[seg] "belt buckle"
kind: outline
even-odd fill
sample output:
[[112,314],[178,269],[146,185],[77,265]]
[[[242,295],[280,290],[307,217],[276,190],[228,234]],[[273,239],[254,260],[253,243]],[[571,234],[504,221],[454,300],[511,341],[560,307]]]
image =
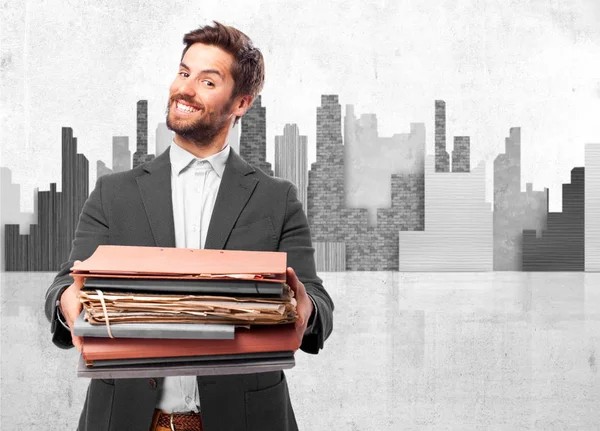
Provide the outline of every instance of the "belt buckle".
[[171,412],[170,415],[170,427],[171,431],[176,431],[174,426],[173,419],[173,412]]

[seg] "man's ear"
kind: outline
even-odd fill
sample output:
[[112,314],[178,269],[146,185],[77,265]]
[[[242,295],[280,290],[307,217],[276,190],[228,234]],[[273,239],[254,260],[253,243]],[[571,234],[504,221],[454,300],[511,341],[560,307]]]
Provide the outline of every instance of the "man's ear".
[[250,95],[244,95],[239,98],[234,105],[235,107],[234,111],[231,113],[237,117],[242,117],[252,105],[254,98]]

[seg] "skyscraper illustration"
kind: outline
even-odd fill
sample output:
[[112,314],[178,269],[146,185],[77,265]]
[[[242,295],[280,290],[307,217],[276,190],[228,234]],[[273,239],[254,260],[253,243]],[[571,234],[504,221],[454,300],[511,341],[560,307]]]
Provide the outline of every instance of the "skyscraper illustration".
[[97,171],[96,169],[97,175],[97,179],[105,175],[113,173],[113,170],[106,166],[106,165],[103,161],[99,160],[97,162]]
[[37,213],[37,205],[38,201],[36,192],[34,199],[34,213],[29,213],[21,212],[20,207],[21,194],[20,185],[12,182],[12,173],[10,169],[5,167],[0,167],[0,262],[1,270],[5,270],[5,250],[6,246],[5,235],[5,225],[13,225],[12,229],[16,231],[16,236],[29,230],[29,224],[34,223]]
[[241,132],[239,148],[241,157],[246,161],[255,167],[261,170],[268,175],[273,175],[270,163],[266,162],[266,108],[261,105],[261,96],[259,95],[254,101],[251,107],[241,119]]
[[528,183],[525,192],[521,192],[521,128],[513,127],[505,141],[505,152],[497,156],[494,161],[494,271],[518,271],[522,270],[523,229],[540,232],[546,227],[548,203],[548,190],[540,191],[533,191],[532,184]]
[[596,272],[600,271],[600,144],[585,144],[585,151],[585,209],[585,271],[591,271]]
[[317,108],[317,161],[312,164],[309,174],[308,197],[308,218],[316,251],[317,267],[321,270],[341,270],[345,268],[331,267],[332,263],[338,266],[341,259],[334,254],[340,252],[343,244],[345,248],[346,270],[387,270],[398,264],[397,235],[398,230],[422,230],[423,200],[423,174],[392,175],[391,208],[377,209],[377,227],[369,226],[367,208],[347,208],[345,204],[344,177],[344,149],[341,132],[341,109],[337,95],[322,95],[321,106]]
[[131,152],[129,149],[129,136],[114,136],[112,146],[113,168],[112,168],[114,172],[123,172],[131,169]]
[[571,169],[571,183],[563,185],[563,212],[548,212],[547,229],[542,231],[541,236],[537,236],[535,230],[523,230],[523,271],[584,271],[585,267],[585,182],[585,170],[582,166]]
[[470,172],[470,137],[466,136],[458,136],[454,138],[454,148],[452,154],[452,172]]
[[306,198],[308,179],[307,137],[299,135],[299,127],[295,124],[285,124],[282,136],[275,136],[275,176],[286,179],[295,184],[298,189],[298,198],[306,211],[307,203]]
[[167,127],[166,123],[159,123],[156,129],[156,148],[155,152],[157,156],[161,155],[171,144],[173,140],[174,133]]
[[133,156],[133,168],[152,160],[155,156],[152,154],[148,154],[148,100],[140,100],[137,102],[136,137],[136,151]]
[[491,205],[485,201],[485,163],[480,163],[473,171],[466,173],[436,172],[435,160],[433,156],[427,156],[425,164],[425,232],[399,232],[399,271],[433,272],[442,271],[493,271],[493,223]]
[[449,172],[449,155],[446,149],[446,103],[442,100],[436,100],[435,103],[435,172]]
[[18,225],[6,225],[6,238],[5,261],[7,271],[56,271],[68,258],[76,227],[82,207],[89,194],[89,164],[86,157],[77,153],[77,141],[71,128],[62,127],[62,192],[57,192],[56,183],[50,184],[50,191],[38,191],[38,223],[30,226],[30,233],[26,235],[20,235]]
[[228,145],[235,151],[239,154],[240,152],[240,130],[241,126],[239,121],[231,130],[230,128],[227,138],[227,145]]
[[411,123],[410,128],[410,133],[395,134],[390,137],[380,137],[378,131],[377,118],[375,114],[363,114],[357,119],[352,105],[346,105],[346,114],[344,120],[344,156],[345,178],[345,203],[348,208],[367,208],[369,215],[369,223],[372,227],[377,225],[377,209],[391,208],[392,182],[392,175],[423,175],[424,169],[425,137],[425,128],[423,123]]

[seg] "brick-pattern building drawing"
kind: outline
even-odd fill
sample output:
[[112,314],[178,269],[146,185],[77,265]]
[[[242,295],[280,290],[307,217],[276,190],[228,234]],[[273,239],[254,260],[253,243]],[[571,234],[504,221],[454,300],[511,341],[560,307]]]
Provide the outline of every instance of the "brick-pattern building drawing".
[[449,159],[449,155],[446,148],[446,103],[442,100],[436,100],[435,103],[435,172],[450,172]]
[[133,168],[150,161],[154,158],[154,154],[148,154],[148,100],[139,100],[137,103],[136,128],[136,151],[133,156]]
[[515,126],[509,130],[509,135],[505,140],[505,152],[497,156],[494,161],[494,271],[522,271],[523,230],[534,230],[539,234],[546,226],[548,207],[548,189],[541,191],[534,191],[531,183],[526,184],[526,192],[521,192],[521,128]]
[[584,234],[585,238],[585,271],[591,271],[596,272],[600,271],[600,144],[585,144],[585,176],[584,180],[585,186],[585,230]]
[[268,175],[273,176],[271,164],[266,161],[266,108],[261,105],[261,96],[259,95],[254,101],[251,107],[241,119],[241,132],[239,146],[240,156],[251,165],[261,170]]
[[399,271],[410,271],[440,272],[447,271],[492,271],[493,261],[492,215],[491,204],[485,201],[485,164],[481,163],[469,173],[458,173],[436,172],[434,156],[427,156],[425,164],[425,232],[399,232]]
[[284,127],[283,135],[275,136],[275,176],[286,179],[295,184],[298,189],[298,198],[302,204],[304,210],[306,210],[307,204],[306,197],[308,181],[308,141],[307,136],[300,135],[298,126],[295,124],[286,124]]
[[465,173],[470,172],[470,136],[455,136],[454,139],[454,147],[452,153],[452,172],[461,172]]
[[356,119],[353,105],[346,105],[346,114],[344,118],[344,135],[345,203],[347,208],[367,208],[369,216],[369,226],[377,226],[377,210],[391,208],[392,184],[391,179],[393,175],[423,175],[425,146],[425,126],[421,123],[411,123],[410,128],[410,133],[395,134],[390,137],[379,136],[376,114],[363,114]]
[[[344,149],[341,132],[341,109],[337,95],[322,95],[321,106],[317,108],[317,161],[312,164],[309,174],[308,199],[308,217],[314,242],[329,250],[335,250],[344,241],[346,248],[346,270],[388,270],[397,268],[397,231],[402,230],[422,230],[423,198],[423,174],[397,175],[392,176],[391,208],[378,209],[377,216],[378,223],[376,227],[369,226],[367,208],[347,208],[345,204],[344,175]],[[326,260],[332,261],[330,253],[326,258],[317,254],[317,266],[327,266]]]
[[547,219],[547,229],[542,231],[541,236],[537,237],[535,230],[523,230],[523,271],[584,271],[585,267],[585,182],[585,168],[577,167],[571,170],[571,182],[563,185],[562,212],[549,212]]

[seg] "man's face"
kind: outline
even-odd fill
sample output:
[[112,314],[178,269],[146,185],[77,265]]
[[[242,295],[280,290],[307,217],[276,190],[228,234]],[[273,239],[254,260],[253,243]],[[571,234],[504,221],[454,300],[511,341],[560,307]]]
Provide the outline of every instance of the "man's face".
[[177,134],[192,141],[197,145],[206,145],[211,143],[217,135],[222,133],[226,134],[231,121],[235,116],[232,109],[233,101],[231,97],[234,86],[234,82],[230,72],[233,58],[230,54],[217,47],[198,43],[194,43],[186,52],[180,64],[178,74],[170,87],[169,100],[167,111],[167,126]]

